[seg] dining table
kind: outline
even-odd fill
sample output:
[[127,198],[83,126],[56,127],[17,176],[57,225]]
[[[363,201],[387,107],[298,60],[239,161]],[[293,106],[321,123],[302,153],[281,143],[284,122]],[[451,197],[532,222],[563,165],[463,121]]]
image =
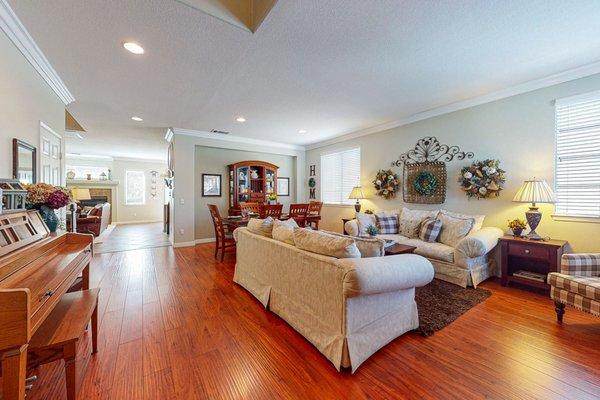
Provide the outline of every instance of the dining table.
[[[247,226],[250,219],[259,217],[256,215],[251,215],[246,217],[238,216],[230,216],[223,218],[223,224],[227,226],[232,231],[239,227],[243,227]],[[306,220],[307,224],[312,224],[310,223],[321,221],[321,215],[307,215]],[[290,215],[284,214],[280,216],[279,220],[283,220],[282,221],[290,219]]]

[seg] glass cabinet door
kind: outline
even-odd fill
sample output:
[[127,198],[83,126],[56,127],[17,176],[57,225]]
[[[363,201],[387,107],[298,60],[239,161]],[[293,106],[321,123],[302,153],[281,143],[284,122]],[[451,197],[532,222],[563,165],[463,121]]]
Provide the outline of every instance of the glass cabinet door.
[[275,184],[274,186],[275,180],[275,171],[274,171],[270,169],[266,169],[265,172],[266,177],[265,178],[265,183],[266,193],[269,194],[274,192],[275,190]]
[[239,198],[238,199],[239,202],[247,202],[249,199],[250,175],[249,177],[250,171],[248,166],[245,166],[237,168],[238,189]]

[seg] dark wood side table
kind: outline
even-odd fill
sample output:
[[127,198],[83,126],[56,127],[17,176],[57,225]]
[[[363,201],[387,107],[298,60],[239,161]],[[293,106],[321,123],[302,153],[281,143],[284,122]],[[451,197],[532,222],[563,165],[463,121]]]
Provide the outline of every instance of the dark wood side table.
[[[563,240],[551,240],[539,241],[529,240],[525,238],[518,238],[511,236],[505,236],[500,239],[501,253],[501,266],[502,276],[501,280],[502,286],[506,286],[512,282],[517,282],[521,284],[544,289],[549,289],[547,282],[547,275],[551,272],[558,272],[560,268],[560,260],[565,247],[568,242]],[[533,276],[528,278],[524,276],[528,274]],[[539,279],[534,278],[537,275]]]
[[416,248],[415,246],[405,245],[397,243],[394,244],[385,248],[385,256],[395,255],[400,254],[412,254]]

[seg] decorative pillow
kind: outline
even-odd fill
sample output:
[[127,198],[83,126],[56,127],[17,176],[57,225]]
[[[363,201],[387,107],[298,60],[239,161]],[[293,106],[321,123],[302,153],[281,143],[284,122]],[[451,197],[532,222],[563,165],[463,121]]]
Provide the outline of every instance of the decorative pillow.
[[419,232],[419,228],[422,220],[426,218],[435,218],[439,211],[437,210],[430,211],[418,210],[411,210],[407,208],[403,208],[400,216],[399,229],[400,234],[409,238],[418,238]]
[[384,216],[380,214],[376,214],[377,225],[380,230],[380,234],[397,234],[399,229],[399,223],[397,215],[388,216]]
[[427,218],[422,221],[420,227],[419,238],[424,241],[432,243],[436,241],[439,235],[442,228],[442,221],[432,218]]
[[439,213],[438,218],[442,223],[442,228],[439,237],[440,242],[449,246],[455,247],[459,240],[466,236],[471,230],[475,221],[473,218],[456,218],[444,213]]
[[474,215],[462,214],[449,211],[445,210],[440,210],[440,213],[456,218],[465,219],[470,219],[470,218],[474,219],[474,223],[472,228],[470,232],[469,233],[480,230],[482,227],[485,217],[485,215]]
[[294,245],[294,238],[293,240],[294,232],[294,228],[298,228],[298,225],[294,219],[292,218],[285,221],[275,220],[273,222],[272,235],[273,239],[293,245]]
[[322,231],[315,231],[302,228],[294,228],[294,243],[297,248],[311,252],[337,258],[360,258],[361,255],[353,238],[346,236],[341,237],[329,234]]
[[273,222],[273,218],[270,216],[264,219],[252,218],[248,221],[247,229],[251,232],[260,235],[268,237],[272,237]]
[[358,228],[358,234],[359,236],[363,236],[367,235],[366,228],[371,225],[376,225],[376,220],[375,215],[358,212],[357,214],[356,212],[356,217]]
[[[385,255],[385,240],[378,238],[364,238],[357,237],[353,238],[362,258],[377,257],[381,257]],[[349,237],[336,232],[327,231],[321,231],[335,236],[344,237]]]

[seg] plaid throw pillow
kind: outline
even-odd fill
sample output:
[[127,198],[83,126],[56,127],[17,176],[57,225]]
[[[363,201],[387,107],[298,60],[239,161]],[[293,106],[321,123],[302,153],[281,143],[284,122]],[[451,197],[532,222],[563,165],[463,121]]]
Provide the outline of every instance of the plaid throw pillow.
[[419,231],[419,238],[426,242],[436,242],[437,239],[441,231],[442,225],[442,221],[432,218],[425,218],[421,223]]
[[381,215],[376,215],[376,221],[379,228],[381,234],[397,234],[399,229],[398,217],[394,215],[387,216]]

